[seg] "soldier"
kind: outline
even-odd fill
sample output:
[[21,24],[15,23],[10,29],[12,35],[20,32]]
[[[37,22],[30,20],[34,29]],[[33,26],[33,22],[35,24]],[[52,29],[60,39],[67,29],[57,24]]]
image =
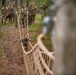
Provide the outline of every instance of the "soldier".
[[12,18],[14,23],[15,19],[15,5],[13,3],[13,9],[12,7],[13,13],[13,17]]
[[42,18],[43,19],[45,11],[47,7],[46,3],[44,3],[40,6],[41,10]]
[[32,23],[34,23],[35,19],[36,11],[36,7],[34,3],[32,3]]
[[[12,19],[14,19],[15,15],[14,8],[15,8],[13,4],[11,2],[8,7],[8,12],[7,19],[9,19],[9,22],[12,22]],[[14,21],[15,20],[13,20],[13,21]]]
[[44,13],[47,7],[47,4],[45,3],[43,3],[42,5],[42,9],[44,10]]
[[28,19],[30,26],[32,23],[32,5],[30,4],[28,8],[29,13],[28,15]]
[[20,24],[24,25],[22,26],[25,27],[26,21],[26,9],[23,5],[20,12]]
[[12,9],[13,7],[12,3],[9,3],[8,8],[8,9]]
[[1,23],[4,24],[2,23],[6,24],[6,18],[8,10],[8,6],[7,8],[6,5],[4,5],[1,10]]
[[36,7],[34,3],[32,3],[31,5],[30,3],[29,10],[29,24],[30,24],[34,23],[36,12]]

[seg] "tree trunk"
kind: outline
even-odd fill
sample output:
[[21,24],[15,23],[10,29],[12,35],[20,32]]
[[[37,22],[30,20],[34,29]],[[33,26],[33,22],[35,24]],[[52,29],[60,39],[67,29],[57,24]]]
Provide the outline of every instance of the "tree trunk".
[[[67,1],[66,3],[67,0],[57,0],[62,2],[60,6],[60,2],[59,4],[56,4],[60,7],[59,8],[56,14],[57,20],[55,24],[55,28],[54,26],[55,30],[55,37],[52,39],[54,39],[54,43],[52,44],[54,44],[55,56],[55,67],[54,71],[55,75],[76,75],[76,7],[75,9],[76,5],[76,0],[68,0],[68,3]],[[64,3],[61,1],[65,1]]]
[[17,4],[18,0],[15,0],[15,25],[16,29],[18,26],[18,22],[17,17],[18,13]]
[[2,6],[6,5],[5,4],[5,1],[7,0],[2,0]]
[[22,8],[23,4],[23,0],[20,0],[20,5]]

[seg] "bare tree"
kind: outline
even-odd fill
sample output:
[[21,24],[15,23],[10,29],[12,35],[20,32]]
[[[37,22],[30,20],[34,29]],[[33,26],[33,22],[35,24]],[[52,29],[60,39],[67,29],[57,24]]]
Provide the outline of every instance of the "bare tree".
[[23,6],[23,0],[20,0],[20,6]]
[[15,26],[17,29],[18,25],[18,18],[17,14],[18,14],[17,4],[18,0],[15,0]]
[[5,4],[5,1],[7,0],[2,0],[2,6],[6,5]]

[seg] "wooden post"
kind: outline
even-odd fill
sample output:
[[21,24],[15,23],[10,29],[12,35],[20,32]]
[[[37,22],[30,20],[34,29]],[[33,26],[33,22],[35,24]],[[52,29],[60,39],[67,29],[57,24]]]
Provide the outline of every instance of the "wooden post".
[[5,1],[7,0],[2,0],[2,8],[5,4]]
[[20,7],[24,6],[23,5],[23,0],[20,0]]
[[18,0],[15,0],[15,26],[17,29],[18,26],[17,14],[18,15],[17,3]]
[[29,4],[29,0],[26,0],[26,6],[28,9]]
[[1,23],[0,25],[0,38],[1,36]]
[[[54,71],[55,75],[76,75],[76,0],[56,0],[56,4],[58,8],[57,12],[56,13],[57,20],[56,21],[54,27],[55,25],[55,35],[53,35],[53,42],[55,53],[55,67]],[[59,1],[61,2],[58,2]]]

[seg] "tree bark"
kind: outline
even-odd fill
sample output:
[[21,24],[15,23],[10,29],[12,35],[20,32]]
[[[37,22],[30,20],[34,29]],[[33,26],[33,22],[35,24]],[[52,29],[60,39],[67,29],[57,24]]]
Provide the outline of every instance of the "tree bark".
[[2,0],[2,6],[6,5],[5,4],[5,1],[7,0]]
[[18,26],[17,14],[18,15],[17,3],[18,0],[15,0],[15,26],[17,29]]
[[23,4],[23,0],[20,0],[20,5],[22,8]]
[[57,4],[59,7],[59,8],[56,14],[57,20],[55,24],[55,28],[54,26],[55,30],[55,35],[54,35],[55,37],[53,38],[54,42],[53,42],[55,53],[55,67],[54,71],[55,75],[76,75],[76,7],[75,9],[76,5],[76,1],[72,0],[68,0],[68,3],[67,1],[66,3],[67,0],[57,0],[62,2],[62,5],[61,3]]

